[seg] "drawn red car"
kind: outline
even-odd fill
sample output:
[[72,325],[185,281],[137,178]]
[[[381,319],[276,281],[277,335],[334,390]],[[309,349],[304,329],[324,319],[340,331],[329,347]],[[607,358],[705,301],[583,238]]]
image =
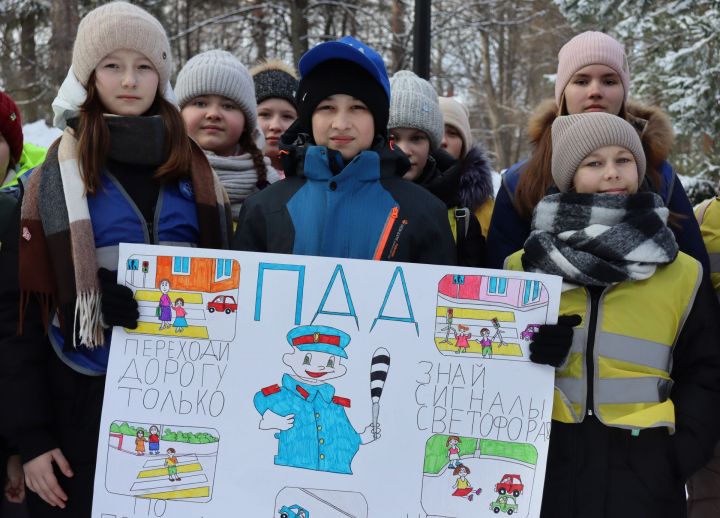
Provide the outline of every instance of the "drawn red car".
[[217,295],[212,301],[207,304],[207,308],[210,313],[214,313],[216,311],[223,312],[223,311],[227,314],[237,311],[237,305],[236,301],[233,296],[221,295]]
[[522,331],[520,335],[522,340],[523,339],[528,341],[532,341],[534,336],[539,330],[540,324],[528,324],[524,331]]
[[495,491],[502,495],[507,494],[511,494],[515,497],[518,497],[523,492],[524,486],[519,475],[515,474],[505,474],[502,478],[500,482],[495,485]]

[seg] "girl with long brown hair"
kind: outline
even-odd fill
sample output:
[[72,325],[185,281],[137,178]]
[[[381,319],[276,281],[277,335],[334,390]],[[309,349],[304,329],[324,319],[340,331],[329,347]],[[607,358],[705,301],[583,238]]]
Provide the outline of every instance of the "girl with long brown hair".
[[630,71],[623,46],[609,35],[598,32],[586,32],[576,36],[563,46],[558,55],[558,67],[555,85],[555,98],[539,105],[529,122],[529,135],[534,148],[530,158],[511,167],[504,173],[502,184],[496,199],[487,242],[487,267],[502,268],[505,258],[522,247],[530,231],[530,220],[535,206],[554,186],[551,171],[552,150],[551,133],[552,124],[557,116],[600,111],[617,115],[632,124],[640,136],[648,163],[646,179],[641,189],[659,193],[672,213],[670,223],[681,250],[699,260],[705,271],[709,271],[709,260],[686,193],[667,159],[673,140],[671,124],[666,115],[658,108],[645,106],[629,100]]
[[12,386],[13,409],[5,424],[22,457],[31,516],[90,516],[100,420],[112,325],[136,329],[140,316],[131,289],[115,282],[120,242],[225,248],[228,243],[230,214],[226,196],[202,151],[188,137],[169,88],[172,58],[169,41],[159,21],[142,9],[126,2],[111,2],[91,11],[80,21],[70,70],[53,104],[56,124],[64,133],[52,146],[43,165],[30,175],[25,185],[21,212],[18,278],[21,334],[3,343],[0,361],[6,368],[0,380],[5,390]]

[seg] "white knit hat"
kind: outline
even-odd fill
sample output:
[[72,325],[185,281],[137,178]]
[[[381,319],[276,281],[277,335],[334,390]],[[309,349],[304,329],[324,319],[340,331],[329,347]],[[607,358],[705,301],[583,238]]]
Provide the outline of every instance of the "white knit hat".
[[577,35],[567,42],[558,53],[558,66],[555,84],[555,99],[559,107],[563,93],[572,76],[584,67],[595,64],[600,64],[608,66],[618,74],[624,89],[624,101],[628,99],[630,76],[627,58],[623,46],[616,40],[605,33],[593,31],[588,31]]
[[172,69],[172,59],[169,41],[164,29],[158,20],[149,13],[141,8],[124,1],[116,1],[101,6],[91,11],[80,21],[73,49],[72,69],[79,82],[85,87],[90,76],[101,60],[114,51],[121,49],[134,50],[141,53],[151,61],[159,76],[159,84],[163,85],[168,82]]
[[254,82],[247,68],[234,56],[228,52],[221,50],[211,50],[195,56],[188,61],[178,74],[175,89],[178,105],[182,108],[195,97],[206,95],[217,95],[228,98],[237,104],[243,112],[247,131],[252,132],[257,126],[257,108]]
[[439,148],[444,134],[443,118],[439,107],[437,94],[431,84],[410,71],[405,70],[396,72],[390,79],[391,97],[388,128],[412,128],[420,130],[426,133],[430,140],[431,152]]
[[452,97],[441,97],[439,99],[439,104],[445,125],[449,125],[457,129],[463,141],[463,156],[467,155],[468,152],[472,146],[473,142],[469,118],[469,112],[467,107]]
[[573,179],[581,163],[586,157],[599,148],[616,145],[628,149],[633,155],[637,164],[638,176],[638,184],[642,183],[646,168],[646,159],[640,138],[634,127],[624,119],[612,114],[601,112],[591,112],[557,117],[552,124],[552,174],[555,184],[561,192],[567,192],[573,184]]

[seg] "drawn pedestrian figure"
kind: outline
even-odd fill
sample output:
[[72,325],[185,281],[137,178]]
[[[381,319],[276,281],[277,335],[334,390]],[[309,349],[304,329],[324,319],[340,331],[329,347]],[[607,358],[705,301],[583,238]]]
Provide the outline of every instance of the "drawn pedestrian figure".
[[186,318],[187,313],[184,307],[184,299],[180,297],[176,299],[175,304],[173,308],[176,314],[175,320],[173,324],[176,333],[182,332],[188,325]]
[[453,316],[453,309],[448,307],[446,315],[446,326],[440,330],[446,332],[445,338],[439,343],[449,343],[449,336],[451,332],[455,332],[452,326]]
[[171,326],[172,316],[172,302],[168,294],[170,290],[170,283],[166,278],[160,281],[159,288],[162,294],[160,298],[157,314],[161,323],[159,330],[162,330]]
[[496,317],[491,320],[496,331],[492,338],[492,341],[498,342],[499,346],[503,346],[507,345],[504,340],[499,322]]
[[165,467],[167,467],[168,477],[171,482],[181,480],[177,473],[177,469],[178,460],[176,456],[176,452],[174,448],[169,448],[165,451],[167,452],[167,457],[164,462]]
[[446,441],[446,447],[448,447],[448,458],[449,460],[448,469],[454,469],[460,465],[460,454],[459,443],[462,442],[459,436],[455,435],[450,435]]
[[454,333],[456,340],[457,353],[467,352],[469,345],[469,339],[473,336],[469,332],[470,328],[462,324],[458,324],[458,332]]
[[139,428],[136,432],[135,447],[136,455],[141,456],[145,454],[145,443],[148,440],[144,436],[144,430]]
[[265,387],[254,396],[254,406],[262,417],[259,424],[259,429],[280,431],[274,435],[278,440],[278,449],[274,464],[337,473],[352,474],[351,463],[360,446],[380,438],[380,426],[373,427],[372,423],[359,432],[354,429],[347,416],[345,409],[350,407],[351,401],[347,398],[336,396],[334,387],[327,381],[344,376],[348,369],[340,362],[348,357],[345,351],[351,337],[343,331],[331,327],[310,325],[294,328],[286,335],[293,352],[283,355],[283,361],[292,371],[283,375],[281,383]]
[[158,427],[153,424],[149,429],[149,435],[148,439],[149,449],[149,455],[158,455],[159,451],[160,441]]
[[474,490],[470,482],[466,477],[470,473],[470,469],[463,464],[459,464],[453,471],[453,476],[458,477],[452,487],[456,490],[452,494],[452,496],[465,497],[470,501],[472,501],[475,494],[481,494],[481,488]]
[[480,344],[482,348],[481,352],[483,358],[487,357],[492,358],[492,341],[489,337],[489,328],[482,328],[480,332]]

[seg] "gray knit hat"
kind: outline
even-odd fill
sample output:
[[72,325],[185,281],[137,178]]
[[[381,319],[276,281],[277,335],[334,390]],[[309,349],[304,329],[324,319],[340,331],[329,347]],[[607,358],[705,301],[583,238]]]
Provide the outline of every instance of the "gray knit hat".
[[275,59],[258,64],[249,71],[254,79],[256,100],[258,104],[270,98],[277,98],[285,100],[295,107],[295,97],[298,87],[298,81],[296,72],[288,65],[282,61]]
[[116,1],[101,6],[91,11],[80,21],[73,50],[72,63],[73,72],[82,85],[86,87],[88,79],[101,60],[114,51],[121,49],[130,49],[141,53],[149,59],[157,70],[161,87],[168,82],[172,69],[172,60],[169,41],[164,29],[158,20],[141,8],[123,1]]
[[440,109],[436,92],[430,83],[410,71],[404,70],[396,72],[390,79],[391,97],[388,128],[414,128],[425,132],[429,136],[432,152],[440,147],[444,133],[443,118]]
[[646,159],[640,138],[633,126],[622,118],[615,115],[602,112],[593,112],[557,117],[552,125],[552,174],[555,184],[561,192],[567,192],[572,186],[574,176],[583,160],[594,151],[602,147],[616,145],[628,149],[633,155],[636,161],[638,172],[638,184],[642,183],[646,168]]
[[257,108],[254,83],[247,68],[234,56],[228,52],[221,50],[212,50],[197,55],[190,59],[181,70],[178,75],[175,87],[175,94],[181,110],[193,98],[204,95],[217,95],[225,97],[237,103],[243,112],[247,131],[252,132],[257,126]]

